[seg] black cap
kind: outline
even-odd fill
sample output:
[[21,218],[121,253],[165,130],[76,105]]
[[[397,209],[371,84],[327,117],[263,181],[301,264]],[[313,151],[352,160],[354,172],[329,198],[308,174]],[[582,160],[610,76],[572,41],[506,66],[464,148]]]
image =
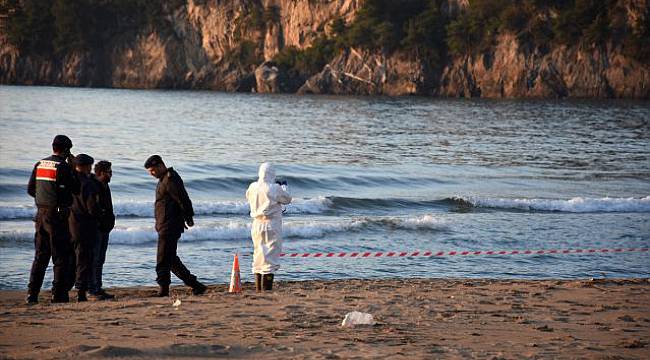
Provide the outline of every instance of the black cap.
[[69,149],[73,147],[73,146],[72,142],[70,138],[64,135],[56,135],[54,139],[53,140],[52,146],[61,147],[59,148]]
[[152,155],[145,161],[144,166],[145,169],[153,167],[163,163],[163,162],[162,158],[158,155]]
[[94,159],[90,156],[86,154],[79,154],[75,157],[75,161],[77,165],[91,165],[94,163]]

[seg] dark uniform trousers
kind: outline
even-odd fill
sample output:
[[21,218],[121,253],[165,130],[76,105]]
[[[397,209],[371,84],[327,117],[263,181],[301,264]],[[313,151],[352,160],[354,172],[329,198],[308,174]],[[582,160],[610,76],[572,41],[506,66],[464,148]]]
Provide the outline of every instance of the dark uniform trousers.
[[68,222],[69,210],[65,209],[58,210],[55,208],[38,208],[35,220],[35,256],[30,275],[30,281],[28,286],[30,294],[37,296],[41,289],[47,267],[51,257],[53,264],[53,276],[52,293],[56,296],[67,297],[68,283],[71,276],[70,272],[71,252],[70,234],[68,227]]
[[162,286],[168,286],[171,282],[171,276],[170,271],[172,272],[188,286],[192,286],[196,284],[197,278],[190,272],[177,255],[177,247],[181,234],[180,232],[173,232],[171,233],[159,233],[158,242],[156,271],[157,275],[157,283]]
[[91,293],[97,293],[101,290],[103,285],[102,281],[103,271],[103,266],[106,259],[106,255],[110,232],[98,231],[98,238],[92,250],[92,263],[90,280],[89,289]]
[[70,272],[71,276],[67,289],[70,290],[74,287],[79,290],[86,291],[89,287],[94,282],[92,278],[93,272],[93,252],[95,245],[99,240],[99,233],[97,230],[87,226],[83,226],[81,231],[79,228],[80,227],[74,219],[70,220],[70,230],[74,229],[72,237],[72,244],[74,251],[71,262],[71,267]]

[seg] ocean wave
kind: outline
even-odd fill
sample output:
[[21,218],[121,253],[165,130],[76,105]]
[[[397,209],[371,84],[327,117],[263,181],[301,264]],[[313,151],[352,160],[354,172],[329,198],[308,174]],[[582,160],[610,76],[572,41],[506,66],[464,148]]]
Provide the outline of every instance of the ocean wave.
[[[315,239],[322,238],[330,234],[344,232],[354,232],[368,230],[393,230],[444,231],[449,229],[447,222],[432,215],[424,215],[412,217],[369,217],[340,220],[286,221],[283,225],[283,238]],[[202,224],[200,223],[186,231],[183,236],[183,241],[232,240],[250,239],[250,221],[230,221],[223,222]],[[157,241],[157,235],[152,225],[133,225],[129,226],[117,225],[110,235],[111,244],[131,245],[151,243]],[[24,242],[33,239],[33,228],[24,227],[0,230],[0,241]]]
[[[313,190],[324,189],[331,190],[343,188],[364,187],[385,187],[396,186],[423,187],[448,183],[452,180],[426,176],[381,175],[364,172],[349,174],[331,174],[315,173],[308,175],[285,175],[277,178],[286,180],[291,188],[306,190]],[[256,170],[252,172],[253,176],[236,174],[219,176],[206,176],[214,172],[204,169],[190,171],[184,182],[190,194],[194,191],[206,193],[217,191],[224,191],[244,194],[250,183],[256,180]],[[111,184],[114,193],[133,194],[146,190],[152,192],[155,187],[155,181],[142,175],[141,169],[121,169],[125,171],[119,179]],[[6,194],[25,194],[30,172],[14,169],[0,169],[0,177],[3,181],[0,185],[0,190]],[[135,175],[136,170],[139,175]]]
[[[549,211],[579,213],[602,212],[650,212],[650,196],[639,198],[613,198],[609,197],[597,198],[576,197],[569,199],[555,199],[495,198],[472,196],[459,196],[446,198],[438,200],[421,200],[390,198],[359,198],[318,196],[314,198],[300,199],[294,199],[293,203],[286,206],[286,214],[292,214],[325,215],[359,211],[395,211],[395,209],[416,209],[428,211],[433,209],[450,210],[461,208],[484,208],[505,209],[529,211]],[[246,216],[249,212],[248,202],[243,201],[193,201],[195,215],[239,215]],[[118,217],[128,217],[153,218],[153,202],[147,201],[117,201],[114,205],[115,212]],[[35,210],[34,205],[2,205],[0,209],[0,220],[10,220],[29,219],[33,217]]]
[[468,205],[476,207],[504,209],[510,209],[530,211],[549,211],[579,213],[604,212],[650,212],[650,195],[642,198],[613,198],[609,197],[597,198],[575,197],[567,200],[559,199],[509,199],[505,198],[459,197],[450,198],[460,205]]
[[[244,201],[193,201],[193,207],[196,215],[246,215],[250,211],[248,203]],[[322,197],[307,199],[294,199],[294,202],[286,207],[286,213],[291,214],[321,214],[331,209],[332,201],[328,198]],[[153,217],[154,213],[153,202],[147,201],[119,201],[114,203],[114,212],[119,217]],[[35,213],[35,207],[32,205],[11,205],[7,206],[0,206],[0,219],[10,220],[11,219],[28,219],[33,217]]]

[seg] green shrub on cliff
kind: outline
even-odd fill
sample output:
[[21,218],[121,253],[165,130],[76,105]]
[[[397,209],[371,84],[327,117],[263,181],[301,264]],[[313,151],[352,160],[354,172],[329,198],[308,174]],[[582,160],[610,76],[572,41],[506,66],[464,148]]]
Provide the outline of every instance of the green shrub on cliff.
[[[470,0],[468,7],[450,17],[449,12],[441,10],[447,2],[443,0],[364,0],[350,24],[339,18],[329,25],[328,37],[323,34],[307,49],[285,48],[274,59],[281,65],[303,74],[316,73],[342,49],[353,47],[390,53],[398,51],[424,59],[433,64],[444,61],[448,55],[456,57],[478,54],[493,51],[498,35],[513,34],[524,51],[539,51],[543,53],[558,45],[580,46],[584,48],[602,47],[607,44],[620,47],[626,55],[646,63],[650,62],[650,34],[648,28],[650,15],[646,6],[645,13],[634,18],[636,23],[630,24],[629,7],[623,0]],[[7,38],[27,55],[62,56],[72,51],[101,49],[117,37],[128,40],[144,29],[153,29],[160,33],[171,33],[175,30],[169,20],[169,15],[186,4],[186,0],[3,0],[1,12],[9,15],[6,25]],[[248,39],[251,30],[258,30],[262,35],[269,24],[280,22],[280,9],[275,6],[265,6],[261,0],[252,0],[242,3],[248,13],[235,23],[235,41],[239,43],[227,56],[247,67],[259,61],[260,38]]]
[[[472,0],[468,8],[452,19],[447,27],[446,42],[450,53],[455,56],[461,56],[486,52],[492,50],[498,35],[507,33],[514,34],[522,47],[530,51],[537,49],[545,53],[553,45],[576,45],[586,48],[598,47],[608,43],[616,45],[623,44],[624,52],[640,61],[646,62],[650,61],[643,49],[647,47],[649,37],[641,31],[634,31],[627,18],[627,11],[619,0],[517,0],[513,1],[497,0]],[[647,23],[648,10],[643,18]],[[644,28],[640,25],[636,28]]]
[[51,9],[54,20],[55,35],[53,44],[55,50],[59,53],[63,53],[74,50],[82,49],[86,47],[87,43],[87,37],[83,27],[82,21],[78,20],[82,17],[82,7],[80,1],[70,0],[56,0]]
[[424,10],[416,16],[407,20],[404,25],[404,36],[400,42],[400,46],[404,49],[413,53],[417,56],[421,56],[429,59],[430,61],[435,62],[441,61],[446,51],[445,41],[446,35],[445,27],[446,25],[446,20],[440,12],[439,4],[435,1],[429,1]]
[[459,56],[475,52],[478,53],[483,52],[492,47],[496,37],[502,25],[501,13],[506,9],[507,1],[503,0],[476,0],[471,2],[471,6],[460,14],[457,18],[448,25],[447,30],[447,42],[451,54]]
[[[426,18],[415,22],[415,18],[428,16],[423,14],[432,7],[439,8],[439,1],[431,0],[365,0],[352,23],[343,34],[344,44],[349,47],[359,47],[367,49],[381,49],[390,52],[400,48],[409,28],[420,27],[425,27]],[[418,29],[422,35],[426,33],[427,28]]]
[[336,54],[338,50],[335,40],[322,37],[315,40],[309,48],[301,50],[291,46],[283,48],[273,59],[273,62],[286,70],[294,71],[297,76],[305,77],[320,71]]
[[73,50],[92,50],[103,45],[110,37],[132,34],[148,26],[162,32],[170,30],[165,15],[185,4],[185,0],[6,0],[3,4],[2,12],[8,14],[7,33],[9,40],[26,54],[49,56],[53,54],[62,55]]
[[51,12],[52,1],[26,0],[10,0],[5,4],[6,10],[10,15],[7,22],[7,35],[9,39],[13,44],[27,52],[37,55],[46,55],[52,52],[52,43],[54,36],[54,27],[53,23],[54,19]]

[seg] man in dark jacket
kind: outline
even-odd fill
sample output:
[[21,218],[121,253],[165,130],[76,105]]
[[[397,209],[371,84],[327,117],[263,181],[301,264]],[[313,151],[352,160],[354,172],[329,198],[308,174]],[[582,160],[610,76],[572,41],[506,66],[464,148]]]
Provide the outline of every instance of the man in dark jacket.
[[111,162],[107,161],[100,161],[94,165],[95,178],[99,187],[99,203],[101,211],[99,217],[99,223],[98,227],[99,233],[99,241],[96,242],[93,251],[93,259],[91,271],[91,276],[89,292],[91,296],[98,300],[104,300],[113,299],[114,295],[107,293],[102,287],[102,280],[103,266],[105,262],[110,230],[114,229],[115,221],[115,215],[113,209],[111,191],[109,186],[112,176]]
[[88,155],[84,154],[80,154],[75,158],[77,175],[81,185],[81,189],[79,194],[74,196],[69,219],[69,223],[73,246],[75,251],[76,269],[75,286],[78,291],[78,301],[87,301],[86,294],[91,276],[92,258],[92,252],[99,237],[98,228],[98,222],[101,211],[99,197],[99,184],[91,176],[91,170],[94,159]]
[[181,235],[186,227],[190,227],[194,225],[193,219],[194,213],[192,205],[182,180],[176,171],[172,168],[167,168],[159,155],[153,155],[146,160],[144,166],[151,175],[159,180],[156,190],[155,210],[156,228],[158,235],[157,266],[156,264],[157,279],[160,289],[158,296],[169,296],[169,286],[171,282],[170,270],[187,285],[191,287],[194,294],[199,295],[205,292],[206,288],[202,283],[198,282],[196,277],[186,268],[177,255],[177,245]]
[[53,155],[36,163],[30,178],[28,186],[28,194],[34,198],[37,211],[35,218],[35,255],[31,270],[28,288],[27,304],[37,303],[39,294],[47,267],[51,257],[53,264],[52,303],[69,301],[66,281],[68,277],[69,265],[72,255],[68,222],[73,194],[79,193],[80,185],[70,164],[65,161],[73,162],[70,150],[73,145],[70,139],[64,135],[57,135],[52,142]]

